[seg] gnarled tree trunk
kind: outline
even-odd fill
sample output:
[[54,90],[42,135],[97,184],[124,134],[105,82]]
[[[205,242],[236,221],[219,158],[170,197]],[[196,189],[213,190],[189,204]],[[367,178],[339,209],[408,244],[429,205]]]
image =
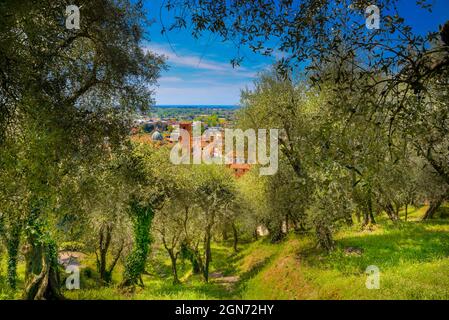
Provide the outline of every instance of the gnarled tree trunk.
[[316,224],[315,228],[319,246],[328,252],[332,251],[334,248],[334,243],[332,235],[332,230],[325,224],[320,222]]
[[363,215],[363,219],[362,228],[370,224],[376,224],[376,223],[373,212],[373,205],[372,200],[371,191],[368,191],[368,197],[367,201],[366,206],[364,209]]
[[393,205],[390,203],[389,203],[385,205],[385,211],[392,222],[396,223],[399,219],[398,209],[395,209]]
[[442,204],[444,198],[437,198],[439,199],[435,199],[430,202],[430,205],[422,219],[423,220],[425,220],[432,219],[436,212]]
[[27,270],[26,271],[26,282],[24,295],[24,299],[31,300],[59,300],[64,299],[60,289],[60,280],[57,257],[57,249],[55,244],[51,241],[47,241],[46,243],[30,243],[29,250],[26,255]]
[[98,249],[99,253],[95,252],[97,260],[97,268],[100,275],[100,279],[106,284],[109,284],[112,280],[112,273],[121,255],[123,248],[123,241],[120,247],[114,256],[110,265],[107,268],[107,257],[111,242],[112,236],[113,227],[110,225],[104,225],[100,228],[99,245]]
[[177,262],[178,254],[173,252],[175,251],[172,249],[167,249],[168,252],[170,257],[172,269],[173,279],[173,284],[178,284],[180,283],[177,270]]
[[146,261],[148,256],[150,241],[151,243],[150,230],[151,225],[154,215],[153,208],[150,206],[142,206],[136,202],[131,203],[131,216],[133,221],[134,241],[134,246],[132,251],[127,258],[123,279],[120,285],[121,288],[134,287],[140,279],[141,275],[145,270]]
[[61,292],[61,288],[58,261],[58,253],[56,243],[52,240],[50,235],[43,230],[42,222],[40,220],[40,210],[38,207],[31,210],[30,216],[27,221],[26,236],[27,242],[25,256],[26,263],[25,278],[25,288],[23,298],[29,300],[62,300],[64,297]]

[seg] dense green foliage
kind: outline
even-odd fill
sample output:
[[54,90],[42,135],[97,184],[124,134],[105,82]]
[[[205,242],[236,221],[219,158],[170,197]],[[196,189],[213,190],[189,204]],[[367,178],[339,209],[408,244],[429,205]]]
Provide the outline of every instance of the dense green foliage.
[[[168,11],[181,10],[171,28],[186,27],[189,18],[195,37],[207,30],[264,54],[272,54],[271,41],[277,37],[287,58],[260,74],[252,89],[244,89],[234,125],[243,129],[280,129],[278,172],[272,176],[258,176],[258,165],[238,179],[226,165],[173,165],[167,145],[142,142],[130,135],[132,120],[150,109],[154,83],[165,66],[163,58],[143,48],[146,22],[142,1],[84,1],[81,7],[83,18],[80,30],[68,30],[63,26],[65,1],[7,1],[0,2],[0,258],[1,297],[37,299],[99,298],[447,298],[447,274],[447,224],[445,217],[449,186],[449,49],[446,29],[424,36],[415,35],[398,14],[390,15],[383,29],[370,34],[359,20],[367,1],[319,1],[305,0],[297,8],[294,1],[230,1],[207,1],[173,0],[166,3]],[[73,257],[80,266],[81,290],[72,292],[63,288],[62,273]],[[368,291],[363,286],[367,265],[379,265],[384,278],[381,291]],[[230,110],[201,115],[197,111],[189,116],[215,127],[223,116],[231,118]],[[395,13],[397,0],[384,0],[378,5]]]

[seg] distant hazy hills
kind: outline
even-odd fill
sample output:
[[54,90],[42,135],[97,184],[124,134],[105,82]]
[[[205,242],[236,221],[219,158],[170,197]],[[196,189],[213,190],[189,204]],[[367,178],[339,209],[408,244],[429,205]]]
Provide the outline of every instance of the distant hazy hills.
[[187,109],[237,109],[240,107],[237,105],[157,105],[154,107],[159,108],[168,108]]

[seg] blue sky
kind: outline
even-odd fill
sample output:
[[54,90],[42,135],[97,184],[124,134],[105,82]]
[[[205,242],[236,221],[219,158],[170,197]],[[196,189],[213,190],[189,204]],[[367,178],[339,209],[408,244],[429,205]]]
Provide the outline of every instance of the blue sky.
[[[159,16],[160,8],[163,0],[152,0],[147,2],[146,7],[149,18],[156,20],[149,31],[151,41],[145,45],[148,49],[165,55],[168,59],[169,70],[163,73],[159,81],[159,85],[156,91],[156,103],[160,105],[172,105],[176,104],[195,105],[231,105],[239,103],[241,89],[251,86],[258,72],[269,67],[276,59],[252,53],[250,49],[244,48],[239,52],[245,57],[242,66],[233,69],[229,61],[236,56],[237,48],[230,42],[222,42],[216,35],[206,34],[197,40],[192,37],[189,32],[185,30],[169,32],[167,36],[161,34],[161,26]],[[401,0],[399,7],[401,13],[409,24],[413,26],[415,32],[422,33],[435,29],[449,19],[449,0],[429,0],[434,3],[433,13],[427,13],[422,10],[418,10],[413,0]],[[163,13],[162,20],[166,20],[167,16]]]

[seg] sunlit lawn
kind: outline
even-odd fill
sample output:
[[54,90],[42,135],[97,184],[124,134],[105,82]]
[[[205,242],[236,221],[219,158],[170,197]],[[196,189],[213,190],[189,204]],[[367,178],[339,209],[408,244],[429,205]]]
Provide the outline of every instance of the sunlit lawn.
[[[83,262],[85,266],[81,271],[81,290],[65,291],[65,296],[70,299],[252,299],[449,299],[449,220],[439,219],[425,222],[419,221],[427,208],[409,208],[408,222],[391,223],[386,217],[378,217],[378,225],[371,230],[362,230],[358,224],[344,228],[335,235],[336,249],[333,253],[327,254],[317,249],[311,236],[291,234],[286,240],[279,244],[272,244],[266,239],[242,246],[236,255],[229,244],[214,244],[211,272],[225,276],[238,276],[239,282],[226,285],[213,279],[207,284],[203,282],[200,275],[192,275],[190,263],[186,261],[179,261],[179,274],[182,284],[173,285],[169,258],[163,250],[154,250],[147,268],[148,274],[143,276],[144,288],[137,287],[134,293],[124,292],[118,288],[121,278],[122,266],[118,265],[113,275],[113,286],[101,287],[95,267],[95,259],[92,254]],[[5,299],[20,298],[20,293],[23,286],[24,266],[23,261],[19,265],[19,275],[18,290],[14,292],[6,289],[4,278],[0,278],[0,298]],[[365,273],[367,266],[376,265],[380,271],[380,289],[367,289],[365,284],[367,277]],[[347,254],[344,249],[350,247],[362,249],[362,254]],[[6,264],[4,260],[1,265],[1,275],[5,274]],[[401,211],[402,221],[405,214]]]

